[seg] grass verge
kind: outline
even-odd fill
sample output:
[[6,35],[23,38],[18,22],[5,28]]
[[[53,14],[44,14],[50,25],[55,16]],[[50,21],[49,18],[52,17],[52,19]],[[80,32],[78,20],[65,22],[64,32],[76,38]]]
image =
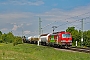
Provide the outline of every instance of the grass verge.
[[56,50],[51,47],[43,46],[39,46],[31,44],[27,44],[23,43],[25,44],[21,44],[14,46],[12,45],[14,44],[0,44],[0,60],[5,60],[3,59],[8,60],[89,60],[90,58],[90,54],[88,53],[84,53],[74,52],[60,51]]

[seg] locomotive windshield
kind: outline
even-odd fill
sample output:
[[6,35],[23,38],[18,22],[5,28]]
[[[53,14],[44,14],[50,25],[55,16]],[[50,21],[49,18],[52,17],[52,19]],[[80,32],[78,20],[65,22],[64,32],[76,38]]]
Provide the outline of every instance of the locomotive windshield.
[[62,34],[62,37],[65,38],[70,38],[70,34]]

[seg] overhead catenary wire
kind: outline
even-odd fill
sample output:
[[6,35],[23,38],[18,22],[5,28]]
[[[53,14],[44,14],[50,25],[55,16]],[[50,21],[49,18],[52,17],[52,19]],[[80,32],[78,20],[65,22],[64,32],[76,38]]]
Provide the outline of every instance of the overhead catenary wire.
[[83,18],[70,22],[66,21],[68,22],[65,23],[57,26],[57,29],[60,25],[61,26],[65,25],[69,23],[69,24],[74,23],[78,21],[82,21],[80,20],[90,18],[90,16]]
[[[90,18],[90,16],[83,18],[70,22],[67,21],[66,23],[57,26],[57,28],[64,25],[63,25],[72,24],[72,23],[75,23],[75,22],[80,21],[81,22],[82,19],[87,19],[87,18]],[[44,28],[52,24],[51,24],[54,23],[53,21],[52,23],[48,24],[47,26],[44,26]],[[55,22],[57,22],[55,21]]]
[[43,29],[52,24],[56,22],[55,20],[54,22],[52,22],[41,28]]
[[[75,25],[71,25],[74,27],[74,26],[80,29],[81,30],[82,29],[79,25],[78,27],[79,24]],[[80,22],[82,22],[81,20],[83,19],[84,20],[88,18],[90,18],[90,16],[88,17],[87,17],[80,19]],[[84,25],[90,23],[90,22],[83,22],[83,23]],[[68,24],[73,24],[71,23],[70,23]],[[78,21],[78,20],[77,19],[77,21]],[[73,23],[74,23],[74,22],[73,21]]]
[[[89,14],[90,12],[85,13],[77,16],[70,17],[62,20],[66,20],[66,23],[62,24],[57,26],[57,28],[61,26],[65,25],[69,23],[70,24],[78,21],[82,19],[90,18],[90,16],[88,17],[79,19],[72,22],[68,22],[67,20],[73,18],[81,16],[87,14]],[[40,28],[43,29],[51,25],[56,22],[58,21],[53,21],[55,22],[52,22],[43,27]]]
[[[81,16],[87,14],[89,14],[90,12],[87,12],[83,14],[77,16],[71,17],[64,19],[62,19],[67,21],[67,19],[69,19]],[[53,21],[55,22],[50,22],[52,23],[45,25],[47,26],[42,27],[43,30],[45,28],[56,22],[58,21]],[[64,25],[63,23],[62,25]]]

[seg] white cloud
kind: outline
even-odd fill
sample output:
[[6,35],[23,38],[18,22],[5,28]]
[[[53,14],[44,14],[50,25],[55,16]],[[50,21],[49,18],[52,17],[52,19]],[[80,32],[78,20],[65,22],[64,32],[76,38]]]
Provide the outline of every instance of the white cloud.
[[21,18],[27,18],[31,17],[27,15],[29,14],[26,15],[26,13],[8,13],[4,14],[0,14],[0,18],[6,20],[4,19],[9,20]]
[[4,4],[5,5],[9,4],[16,5],[31,5],[38,6],[43,4],[45,3],[41,0],[38,0],[37,2],[37,0],[33,2],[34,1],[24,0],[8,0],[5,2],[1,2],[0,4]]
[[24,23],[21,24],[11,23],[13,26],[12,30],[16,31],[18,28],[24,29],[23,28]]
[[22,32],[26,35],[31,33],[31,32],[27,30],[27,31]]
[[2,31],[7,31],[8,29],[7,28],[3,28],[3,29],[0,30]]
[[35,2],[29,2],[26,4],[38,6],[44,4],[44,2],[42,1],[39,1]]
[[17,24],[16,26],[15,24],[12,29],[12,30],[16,31],[18,28]]
[[[38,34],[38,31],[37,32],[33,32],[37,30],[38,30],[37,24],[38,24],[38,18],[41,17],[42,23],[42,29],[44,25],[45,26],[46,26],[47,29],[49,27],[49,29],[43,31],[48,32],[50,32],[52,30],[51,26],[50,27],[48,26],[47,26],[47,25],[53,22],[54,21],[58,21],[52,24],[51,25],[53,26],[54,25],[58,25],[56,26],[61,25],[63,26],[60,26],[60,27],[57,31],[63,30],[70,26],[76,26],[77,25],[80,29],[81,25],[81,22],[80,21],[74,22],[72,21],[76,21],[76,20],[84,18],[90,16],[90,11],[89,13],[90,9],[90,6],[88,5],[89,6],[79,7],[69,11],[65,11],[60,9],[57,9],[55,8],[49,11],[42,13],[38,13],[24,12],[17,12],[0,14],[0,18],[1,18],[3,22],[9,21],[9,24],[10,22],[13,26],[12,30],[16,31],[17,29],[23,27],[23,25],[25,30],[24,33],[27,34]],[[85,22],[90,22],[89,18],[88,20],[87,18],[86,20],[83,21]],[[89,26],[85,26],[84,25],[85,29],[89,29]],[[4,30],[8,30],[6,29],[1,29]],[[2,24],[1,21],[0,23]],[[8,25],[7,28],[9,27]],[[68,20],[68,24],[67,22]],[[13,22],[14,21],[16,22]],[[44,21],[46,22],[43,22]]]
[[29,26],[33,23],[28,23],[25,25]]
[[72,22],[72,21],[84,18],[90,16],[90,5],[88,6],[78,7],[74,9],[69,11],[65,11],[60,9],[56,9],[56,8],[51,10],[51,11],[46,12],[38,15],[36,16],[40,16],[46,20],[57,21],[66,22],[67,21]]
[[17,24],[15,23],[10,23],[15,25]]

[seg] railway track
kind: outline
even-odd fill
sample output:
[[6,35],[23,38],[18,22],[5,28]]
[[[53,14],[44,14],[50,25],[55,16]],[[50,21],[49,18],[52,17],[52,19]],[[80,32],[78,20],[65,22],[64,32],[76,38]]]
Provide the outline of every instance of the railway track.
[[63,48],[64,49],[59,48],[55,48],[53,49],[65,51],[76,52],[81,52],[90,53],[90,48],[80,48],[73,47],[65,49]]
[[73,48],[69,48],[69,50],[81,52],[90,53],[90,48],[79,48],[71,47]]

